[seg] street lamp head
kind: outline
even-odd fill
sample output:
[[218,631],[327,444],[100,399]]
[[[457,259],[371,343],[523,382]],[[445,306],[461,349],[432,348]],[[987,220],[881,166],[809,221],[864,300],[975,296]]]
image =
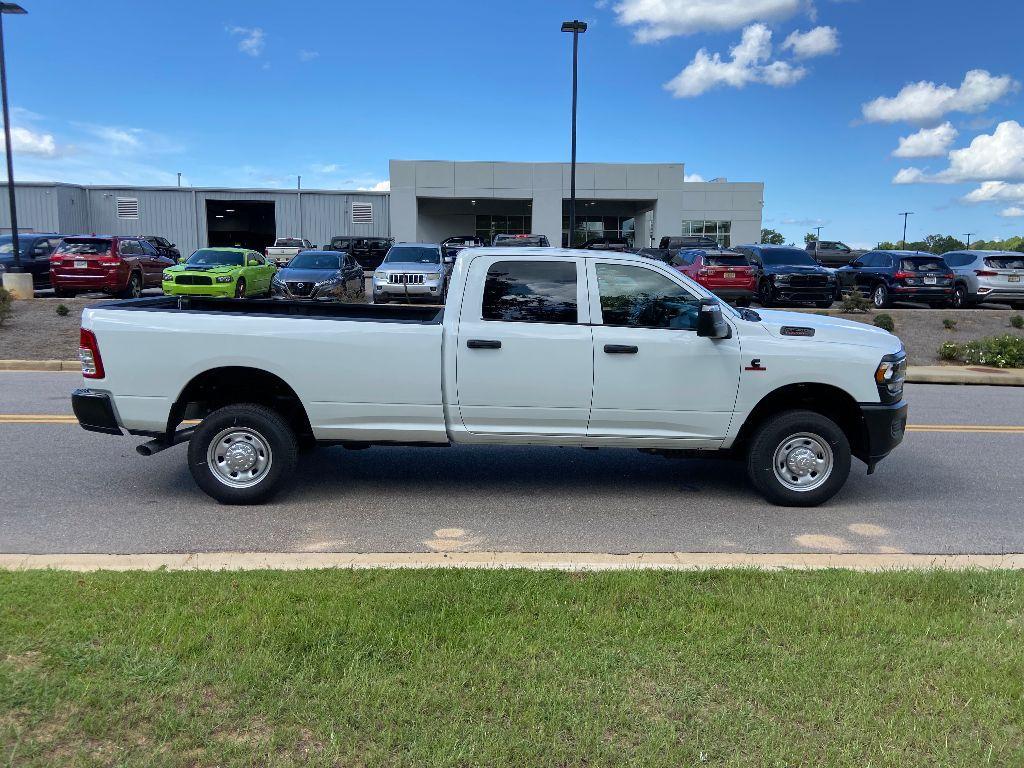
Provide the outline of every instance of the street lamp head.
[[16,3],[0,2],[0,13],[9,14],[26,14],[27,12],[25,9]]
[[587,23],[577,20],[571,21],[564,21],[561,26],[561,31],[566,32],[583,33],[587,31]]

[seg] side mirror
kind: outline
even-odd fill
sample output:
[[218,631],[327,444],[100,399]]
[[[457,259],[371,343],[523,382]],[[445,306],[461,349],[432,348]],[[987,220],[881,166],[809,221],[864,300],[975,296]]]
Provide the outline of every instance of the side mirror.
[[731,337],[731,328],[724,318],[719,301],[711,298],[705,298],[700,301],[697,325],[697,336],[715,339],[725,339]]
[[454,258],[451,256],[445,256],[442,261],[446,264],[450,264],[454,263]]
[[856,259],[849,262],[849,266],[856,268],[864,267],[863,266],[863,262],[860,260]]

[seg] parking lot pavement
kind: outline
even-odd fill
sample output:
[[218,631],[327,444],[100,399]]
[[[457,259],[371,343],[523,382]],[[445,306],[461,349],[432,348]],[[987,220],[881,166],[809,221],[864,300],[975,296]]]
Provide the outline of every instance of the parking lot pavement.
[[[0,506],[0,552],[356,551],[371,552],[492,550],[542,552],[827,552],[1024,553],[1022,448],[1024,431],[994,433],[958,429],[956,425],[1024,425],[1024,391],[1016,388],[908,386],[912,425],[948,425],[943,431],[910,431],[903,445],[868,478],[857,461],[848,484],[832,502],[817,509],[786,509],[767,505],[746,486],[740,465],[722,461],[672,461],[627,450],[461,447],[444,449],[378,448],[362,451],[326,448],[303,457],[292,488],[274,503],[260,507],[220,507],[196,489],[185,466],[183,445],[146,459],[135,454],[136,439],[90,434],[69,423],[0,424],[0,466],[4,467],[3,502]],[[81,381],[72,374],[1,373],[0,413],[68,414],[67,393]]]

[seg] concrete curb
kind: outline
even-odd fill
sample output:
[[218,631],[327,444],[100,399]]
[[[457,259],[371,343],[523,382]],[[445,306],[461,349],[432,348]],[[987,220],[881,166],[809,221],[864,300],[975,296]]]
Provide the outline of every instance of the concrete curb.
[[81,373],[81,362],[77,360],[0,360],[0,371],[54,372],[74,372]]
[[84,572],[105,570],[114,571],[205,571],[347,569],[430,569],[443,568],[581,571],[654,570],[691,571],[742,568],[770,571],[840,569],[866,572],[924,570],[1024,570],[1024,554],[985,555],[899,554],[799,554],[691,553],[634,553],[630,554],[479,552],[449,553],[272,553],[213,552],[187,554],[0,554],[0,571],[51,569]]

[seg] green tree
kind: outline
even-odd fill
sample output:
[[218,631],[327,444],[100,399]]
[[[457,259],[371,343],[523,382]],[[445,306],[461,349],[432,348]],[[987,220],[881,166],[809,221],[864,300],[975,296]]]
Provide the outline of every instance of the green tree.
[[898,246],[894,243],[889,241],[880,241],[877,246],[877,250],[896,250]]
[[807,232],[804,237],[804,241],[805,245],[818,240],[816,232]]
[[966,247],[964,243],[951,235],[942,235],[935,234],[926,236],[927,250],[932,253],[940,255],[955,250],[960,250]]
[[761,231],[760,241],[762,244],[781,245],[785,243],[785,239],[783,235],[774,229],[763,228]]

